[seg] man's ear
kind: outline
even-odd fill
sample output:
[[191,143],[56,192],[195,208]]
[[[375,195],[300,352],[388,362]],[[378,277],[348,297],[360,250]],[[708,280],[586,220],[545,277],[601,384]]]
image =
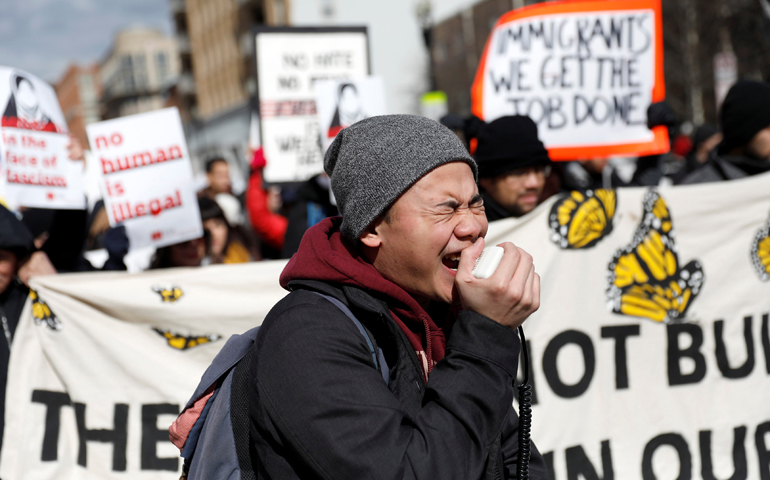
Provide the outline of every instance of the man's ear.
[[382,242],[381,236],[379,232],[380,226],[384,219],[380,216],[373,222],[368,226],[360,236],[359,239],[364,246],[372,248],[376,248],[380,246]]

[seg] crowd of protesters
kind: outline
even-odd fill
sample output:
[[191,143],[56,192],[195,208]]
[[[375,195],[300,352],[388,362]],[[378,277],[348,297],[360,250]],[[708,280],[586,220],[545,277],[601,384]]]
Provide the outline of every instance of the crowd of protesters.
[[[701,183],[737,179],[770,171],[770,84],[752,81],[740,81],[732,87],[724,101],[720,114],[721,129],[708,124],[698,126],[690,137],[677,132],[678,121],[670,108],[664,104],[653,104],[648,110],[648,126],[669,128],[672,147],[668,154],[635,159],[629,172],[622,169],[630,164],[604,159],[585,159],[574,162],[552,162],[538,134],[537,126],[529,117],[509,116],[487,123],[475,118],[464,120],[446,117],[444,123],[461,136],[478,165],[478,183],[489,221],[525,215],[550,196],[564,190]],[[233,195],[228,162],[222,158],[211,158],[205,165],[207,185],[198,195],[204,237],[157,249],[148,268],[195,267],[206,265],[239,263],[291,257],[295,253],[306,230],[326,218],[338,214],[337,203],[331,191],[329,178],[324,172],[302,183],[281,190],[275,185],[265,186],[262,175],[267,160],[259,149],[252,154],[247,190],[240,196]],[[92,211],[27,209],[14,213],[0,205],[0,312],[5,340],[0,348],[0,388],[4,388],[11,342],[28,292],[29,278],[35,275],[96,270],[126,270],[124,259],[130,248],[125,228],[109,226],[103,202],[98,201]],[[103,248],[107,259],[97,267],[90,263],[85,252]],[[72,159],[83,159],[81,147],[74,142],[70,150]]]

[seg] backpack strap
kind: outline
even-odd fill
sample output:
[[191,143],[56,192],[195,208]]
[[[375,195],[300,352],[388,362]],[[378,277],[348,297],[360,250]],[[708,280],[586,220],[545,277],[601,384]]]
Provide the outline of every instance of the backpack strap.
[[312,292],[324,298],[337,307],[354,323],[359,331],[365,338],[376,369],[380,372],[387,386],[389,383],[389,378],[390,374],[388,365],[385,361],[383,352],[378,346],[375,350],[375,345],[362,324],[355,316],[349,308],[349,307],[339,300],[331,296],[315,291]]
[[254,470],[250,452],[250,431],[249,408],[249,375],[254,349],[251,349],[237,364],[234,371],[232,382],[230,401],[230,416],[237,458],[240,469],[241,480],[257,480],[257,476]]

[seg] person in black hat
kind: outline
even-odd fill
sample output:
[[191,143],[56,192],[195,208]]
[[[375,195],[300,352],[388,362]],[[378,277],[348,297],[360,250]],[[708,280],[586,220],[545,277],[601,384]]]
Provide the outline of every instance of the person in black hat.
[[543,144],[538,138],[537,125],[527,116],[516,115],[499,118],[482,127],[478,135],[475,156],[479,171],[479,186],[484,200],[487,218],[491,221],[509,217],[517,217],[532,211],[539,203],[552,162]]
[[728,180],[770,172],[770,84],[748,80],[737,82],[729,91],[722,105],[721,116],[723,139],[716,151],[702,166],[683,179],[681,183],[686,184]]
[[29,292],[29,288],[20,281],[18,273],[23,261],[27,259],[35,250],[34,239],[25,226],[4,206],[0,205],[0,320],[2,324],[3,338],[0,342],[0,446],[2,442],[2,432],[4,424],[4,404],[8,365],[12,341],[18,324],[21,313]]

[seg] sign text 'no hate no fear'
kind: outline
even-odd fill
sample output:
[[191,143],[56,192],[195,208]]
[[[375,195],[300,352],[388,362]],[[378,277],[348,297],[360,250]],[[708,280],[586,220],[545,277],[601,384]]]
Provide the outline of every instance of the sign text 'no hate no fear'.
[[269,182],[301,181],[323,172],[323,159],[322,140],[326,133],[320,130],[314,85],[320,81],[363,79],[369,71],[368,43],[366,27],[261,27],[255,30],[257,77],[262,146],[268,162],[264,172],[264,179]]

